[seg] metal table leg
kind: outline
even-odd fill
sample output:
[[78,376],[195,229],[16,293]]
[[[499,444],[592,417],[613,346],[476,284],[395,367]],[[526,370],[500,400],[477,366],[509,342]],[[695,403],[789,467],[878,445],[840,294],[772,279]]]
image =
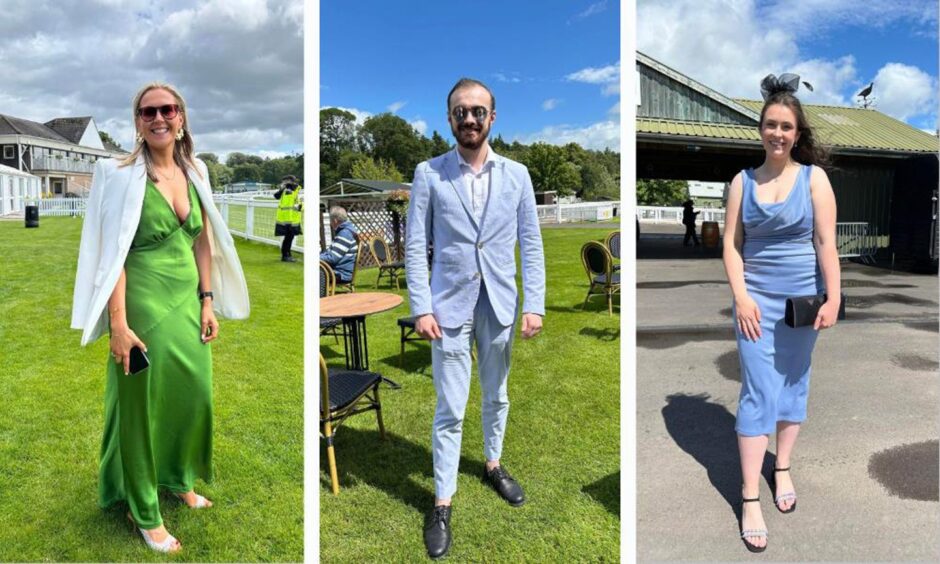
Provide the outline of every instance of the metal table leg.
[[[344,345],[346,352],[346,368],[353,370],[369,371],[367,333],[365,321],[365,316],[358,316],[343,318],[344,328],[345,326]],[[393,389],[400,389],[400,385],[383,376],[382,379]]]

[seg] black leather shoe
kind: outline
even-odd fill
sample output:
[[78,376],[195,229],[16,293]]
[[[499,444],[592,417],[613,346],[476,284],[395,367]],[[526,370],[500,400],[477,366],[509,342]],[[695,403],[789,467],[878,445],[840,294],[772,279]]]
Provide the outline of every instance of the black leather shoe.
[[502,466],[498,466],[490,471],[486,471],[484,466],[483,481],[492,486],[499,494],[504,499],[512,506],[519,506],[525,503],[525,499],[523,489],[509,474]]
[[437,559],[446,555],[450,547],[452,539],[450,526],[451,512],[451,506],[438,505],[434,507],[432,511],[426,517],[424,528],[424,541],[429,557],[433,559]]
[[296,262],[296,260],[294,257],[290,256],[286,256],[281,258],[282,262]]

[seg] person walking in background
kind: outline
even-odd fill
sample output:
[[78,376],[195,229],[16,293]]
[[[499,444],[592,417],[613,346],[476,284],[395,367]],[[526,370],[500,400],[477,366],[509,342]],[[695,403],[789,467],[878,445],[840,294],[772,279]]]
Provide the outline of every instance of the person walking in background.
[[[416,166],[408,215],[405,261],[411,312],[416,319],[415,332],[431,341],[433,378],[437,399],[432,431],[435,500],[424,526],[425,547],[432,558],[444,557],[451,545],[451,502],[456,490],[463,420],[471,378],[471,342],[476,340],[482,401],[484,480],[513,507],[525,503],[524,491],[500,461],[509,406],[507,386],[514,327],[519,311],[516,283],[515,247],[520,246],[524,295],[521,319],[522,338],[530,338],[540,333],[544,312],[545,276],[543,249],[532,182],[525,166],[493,153],[486,140],[496,116],[494,95],[481,81],[461,78],[447,96],[448,119],[457,142],[457,148]],[[430,240],[434,248],[429,282],[427,257]]]
[[[195,479],[212,480],[212,354],[208,344],[220,335],[215,312],[232,319],[245,319],[249,313],[248,289],[230,232],[214,204],[206,165],[196,157],[185,102],[176,88],[164,83],[150,83],[137,93],[132,108],[137,134],[135,148],[124,160],[100,160],[96,163],[81,239],[74,291],[71,327],[83,330],[81,345],[88,345],[108,329],[111,355],[106,368],[104,433],[100,452],[98,504],[102,507],[126,500],[131,519],[150,548],[163,553],[180,551],[181,545],[164,527],[157,490],[166,488],[192,509],[211,508],[212,503],[194,491]],[[212,282],[218,283],[218,296],[213,293]]]
[[701,212],[695,212],[693,209],[693,200],[688,200],[683,203],[683,217],[682,221],[686,228],[683,245],[688,247],[690,238],[694,242],[694,246],[699,246],[699,241],[696,232],[696,216]]
[[296,177],[291,174],[282,178],[279,190],[275,192],[274,197],[279,200],[276,217],[275,236],[283,236],[281,248],[281,260],[285,262],[296,262],[291,253],[292,244],[295,236],[302,234],[302,206],[300,199],[302,189]]
[[335,206],[330,209],[330,223],[332,235],[332,240],[330,246],[320,254],[320,260],[330,265],[334,270],[337,280],[343,283],[351,282],[358,254],[358,230],[348,218],[347,212],[343,207]]
[[[840,263],[835,245],[836,201],[827,174],[820,166],[827,163],[827,152],[819,145],[795,94],[800,77],[785,74],[779,79],[770,74],[760,85],[765,101],[760,117],[759,130],[766,158],[760,167],[739,172],[730,184],[723,255],[725,268],[733,296],[733,307],[742,383],[736,420],[742,477],[742,502],[741,537],[748,550],[761,553],[767,546],[767,531],[759,501],[759,479],[770,435],[776,433],[776,459],[774,471],[774,503],[782,514],[796,510],[796,492],[789,472],[791,458],[801,423],[806,419],[812,353],[819,330],[835,326],[840,306]],[[824,293],[828,295],[812,326],[791,328],[783,323],[787,298]]]

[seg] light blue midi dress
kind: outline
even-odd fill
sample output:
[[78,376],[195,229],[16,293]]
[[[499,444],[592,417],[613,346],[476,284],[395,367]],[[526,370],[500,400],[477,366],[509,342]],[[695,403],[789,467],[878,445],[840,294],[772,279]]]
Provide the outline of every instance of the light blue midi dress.
[[739,435],[754,436],[775,433],[777,421],[800,422],[806,420],[811,364],[811,356],[818,333],[812,327],[792,328],[784,323],[785,304],[788,297],[809,295],[822,292],[824,287],[813,242],[814,218],[810,187],[811,166],[803,165],[785,201],[765,205],[758,201],[753,169],[742,171],[743,187],[741,210],[744,233],[743,255],[745,283],[749,296],[755,300],[761,312],[761,338],[750,342],[734,323],[740,360],[742,385],[736,419],[736,430]]

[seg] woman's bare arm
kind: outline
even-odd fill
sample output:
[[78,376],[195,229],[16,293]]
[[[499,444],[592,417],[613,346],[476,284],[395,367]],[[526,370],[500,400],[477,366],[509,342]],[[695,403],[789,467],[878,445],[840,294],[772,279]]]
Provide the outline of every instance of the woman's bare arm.
[[827,303],[821,308],[814,327],[817,329],[830,327],[835,324],[841,300],[841,278],[840,265],[836,243],[836,217],[837,213],[835,197],[831,184],[825,171],[818,167],[814,167],[811,174],[810,184],[814,217],[814,244],[820,269],[822,273],[827,295]]

